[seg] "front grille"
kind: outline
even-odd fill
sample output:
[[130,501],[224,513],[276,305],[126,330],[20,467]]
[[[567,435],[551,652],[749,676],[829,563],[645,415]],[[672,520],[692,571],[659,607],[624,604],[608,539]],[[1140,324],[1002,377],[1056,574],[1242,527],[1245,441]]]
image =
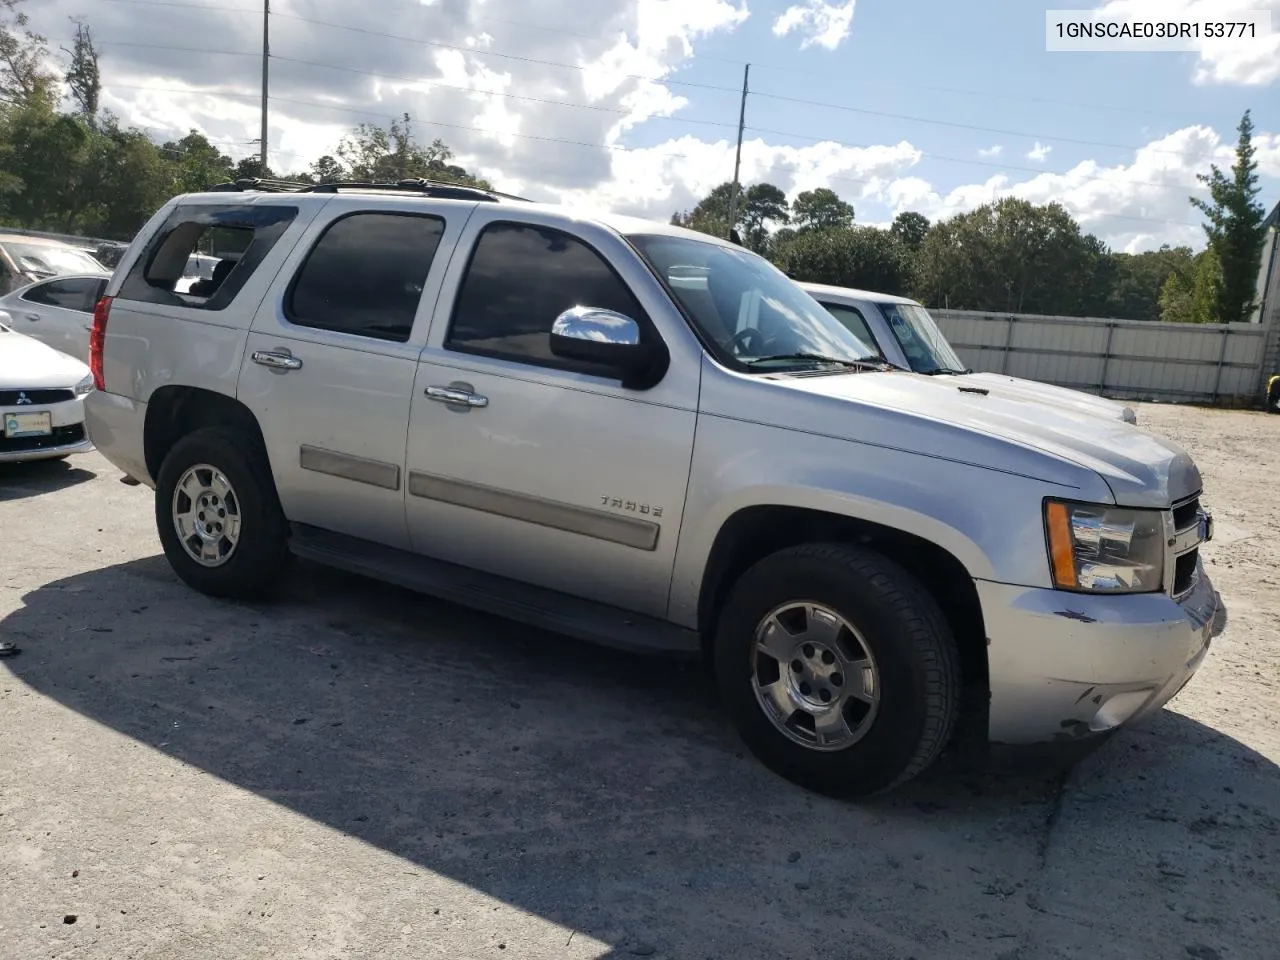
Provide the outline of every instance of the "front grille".
[[1191,590],[1195,583],[1198,554],[1198,547],[1178,556],[1175,560],[1175,567],[1173,591],[1173,596],[1180,596]]
[[1200,507],[1200,498],[1196,496],[1174,505],[1172,512],[1174,530],[1182,531],[1196,524]]
[[64,426],[54,427],[51,434],[47,436],[32,436],[6,439],[0,431],[0,453],[35,451],[80,443],[85,440],[84,424],[79,423]]
[[5,408],[5,412],[15,412],[11,408],[61,403],[74,399],[74,391],[69,389],[31,389],[29,390],[0,390],[0,408]]

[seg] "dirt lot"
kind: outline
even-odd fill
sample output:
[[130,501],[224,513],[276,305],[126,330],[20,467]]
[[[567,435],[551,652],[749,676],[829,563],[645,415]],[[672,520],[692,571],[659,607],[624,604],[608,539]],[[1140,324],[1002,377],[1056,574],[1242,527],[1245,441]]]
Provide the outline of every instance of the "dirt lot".
[[0,664],[0,956],[7,958],[623,958],[1004,958],[1270,958],[1280,942],[1280,582],[1279,416],[1144,405],[1144,423],[1183,442],[1199,459],[1218,524],[1209,567],[1232,618],[1196,679],[1157,719],[1109,740],[1072,769],[1009,758],[982,770],[956,759],[894,796],[868,805],[843,804],[809,795],[770,775],[742,751],[696,669],[615,654],[307,565],[299,568],[282,600],[262,607],[218,604],[180,587],[157,551],[148,490],[130,487],[96,454],[58,465],[0,468],[0,634],[25,650]]

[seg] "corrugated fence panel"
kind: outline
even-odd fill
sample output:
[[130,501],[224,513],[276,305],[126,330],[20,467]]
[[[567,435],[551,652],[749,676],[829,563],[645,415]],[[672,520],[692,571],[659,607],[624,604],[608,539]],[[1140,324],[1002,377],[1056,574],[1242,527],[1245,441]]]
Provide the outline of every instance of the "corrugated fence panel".
[[1070,318],[939,310],[932,312],[940,328],[965,363],[973,369],[998,372],[1123,398],[1203,401],[1255,399],[1267,332],[1258,325],[1223,326],[1174,324],[1094,318]]

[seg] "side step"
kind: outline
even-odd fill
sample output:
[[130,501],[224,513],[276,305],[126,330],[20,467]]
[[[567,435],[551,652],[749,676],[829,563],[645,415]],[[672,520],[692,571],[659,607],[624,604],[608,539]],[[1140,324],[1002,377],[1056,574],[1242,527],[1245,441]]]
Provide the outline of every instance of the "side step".
[[299,557],[530,625],[602,645],[637,652],[686,656],[699,655],[701,646],[697,633],[654,618],[448,563],[304,524],[293,523],[289,549]]

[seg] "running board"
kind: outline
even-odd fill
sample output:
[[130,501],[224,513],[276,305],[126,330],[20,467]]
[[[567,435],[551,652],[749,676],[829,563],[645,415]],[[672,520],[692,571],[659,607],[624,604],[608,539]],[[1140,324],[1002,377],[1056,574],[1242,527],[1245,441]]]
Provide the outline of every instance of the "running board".
[[430,558],[304,524],[291,523],[290,552],[302,558],[526,624],[606,646],[636,652],[687,656],[700,654],[701,644],[697,633],[654,618]]

